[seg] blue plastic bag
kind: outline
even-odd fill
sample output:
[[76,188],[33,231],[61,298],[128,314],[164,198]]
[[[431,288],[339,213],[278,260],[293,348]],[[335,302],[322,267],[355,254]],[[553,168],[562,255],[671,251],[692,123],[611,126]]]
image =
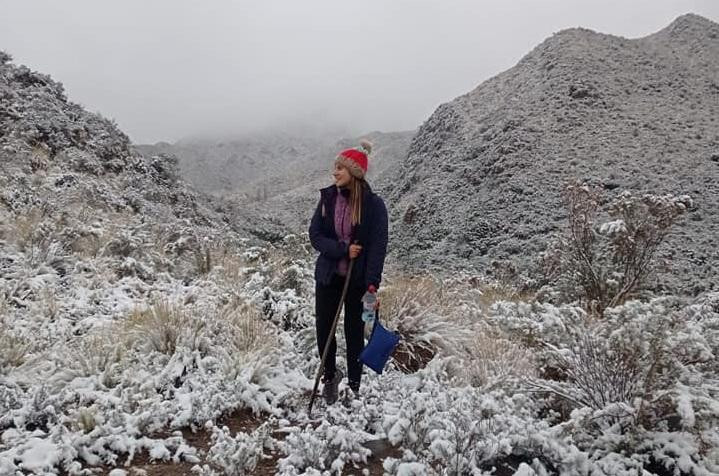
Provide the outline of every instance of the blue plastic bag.
[[393,352],[398,344],[400,339],[398,333],[389,331],[379,323],[379,313],[377,312],[372,331],[369,340],[360,355],[359,360],[364,364],[379,374],[381,374],[390,356]]

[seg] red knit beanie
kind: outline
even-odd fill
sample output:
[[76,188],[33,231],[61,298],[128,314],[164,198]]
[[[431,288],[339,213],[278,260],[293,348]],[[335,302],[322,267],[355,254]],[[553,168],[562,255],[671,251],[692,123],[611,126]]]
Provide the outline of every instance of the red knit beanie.
[[359,179],[363,179],[368,169],[368,156],[371,152],[372,148],[372,144],[368,141],[363,139],[364,140],[360,140],[360,146],[356,148],[352,148],[341,151],[336,158],[336,163],[339,163],[347,168],[353,176]]

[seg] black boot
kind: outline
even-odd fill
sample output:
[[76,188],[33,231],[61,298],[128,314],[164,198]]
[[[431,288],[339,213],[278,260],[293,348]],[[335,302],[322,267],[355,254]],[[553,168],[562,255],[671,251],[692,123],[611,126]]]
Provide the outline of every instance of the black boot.
[[345,391],[343,401],[343,405],[348,408],[351,408],[352,404],[352,401],[358,400],[360,398],[359,389],[359,383],[350,381],[348,384],[349,388]]
[[323,379],[323,389],[322,393],[327,405],[331,405],[337,401],[338,397],[338,386],[343,377],[342,373],[339,369],[335,371],[335,375],[328,378],[326,375]]

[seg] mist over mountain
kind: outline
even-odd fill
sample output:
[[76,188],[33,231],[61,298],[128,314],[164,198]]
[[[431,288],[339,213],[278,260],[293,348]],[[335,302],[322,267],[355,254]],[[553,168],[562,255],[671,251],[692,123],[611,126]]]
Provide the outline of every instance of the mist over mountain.
[[134,147],[148,158],[161,153],[176,157],[183,178],[200,190],[225,199],[233,209],[248,209],[285,225],[294,232],[304,232],[319,197],[318,189],[333,183],[331,175],[335,158],[341,150],[358,146],[361,137],[370,140],[375,146],[370,162],[367,179],[379,192],[387,191],[392,186],[390,177],[399,161],[405,156],[414,131],[384,133],[375,131],[353,138],[341,136],[337,131],[313,131],[307,134],[277,131],[273,131],[237,139],[214,140],[199,138],[187,138],[174,144],[162,143]]

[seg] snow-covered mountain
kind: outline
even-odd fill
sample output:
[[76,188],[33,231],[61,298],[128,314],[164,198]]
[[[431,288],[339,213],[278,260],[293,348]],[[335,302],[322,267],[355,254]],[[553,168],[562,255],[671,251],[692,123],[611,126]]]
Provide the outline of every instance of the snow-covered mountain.
[[31,207],[42,208],[46,215],[85,207],[92,218],[103,219],[105,213],[140,214],[157,224],[182,220],[193,226],[203,226],[219,230],[228,228],[249,238],[261,239],[282,237],[287,230],[271,218],[261,216],[256,210],[231,207],[191,188],[181,179],[175,157],[161,154],[144,157],[135,151],[128,138],[114,123],[67,100],[61,84],[40,73],[9,63],[9,56],[3,53],[0,63],[2,78],[0,85],[0,155],[2,159],[2,200],[10,210],[16,213]]
[[627,190],[636,192],[690,194],[698,206],[678,225],[660,254],[671,263],[671,270],[661,273],[661,280],[688,293],[715,288],[719,273],[719,34],[719,24],[690,13],[680,17],[663,30],[644,38],[628,39],[578,28],[559,31],[528,53],[516,66],[480,84],[477,88],[439,107],[420,127],[404,160],[397,166],[388,195],[392,217],[392,250],[408,268],[456,269],[471,265],[485,271],[493,261],[515,260],[524,265],[546,247],[552,235],[563,227],[567,215],[561,201],[561,191],[570,177],[601,186],[611,195]]

